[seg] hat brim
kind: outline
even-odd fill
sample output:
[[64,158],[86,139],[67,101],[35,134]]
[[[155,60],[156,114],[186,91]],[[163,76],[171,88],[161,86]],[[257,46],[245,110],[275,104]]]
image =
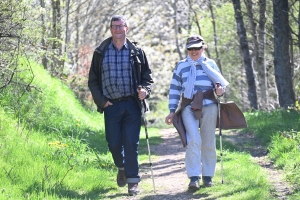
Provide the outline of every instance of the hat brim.
[[186,49],[191,48],[198,48],[203,46],[203,43],[202,42],[198,43],[190,44],[186,45]]

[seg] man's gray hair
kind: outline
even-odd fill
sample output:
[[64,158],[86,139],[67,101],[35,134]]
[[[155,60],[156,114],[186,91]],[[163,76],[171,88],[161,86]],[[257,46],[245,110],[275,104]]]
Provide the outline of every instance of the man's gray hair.
[[127,28],[128,26],[129,28],[129,24],[128,21],[126,17],[122,15],[116,15],[112,16],[112,17],[110,21],[110,28],[112,26],[112,22],[115,21],[124,21]]

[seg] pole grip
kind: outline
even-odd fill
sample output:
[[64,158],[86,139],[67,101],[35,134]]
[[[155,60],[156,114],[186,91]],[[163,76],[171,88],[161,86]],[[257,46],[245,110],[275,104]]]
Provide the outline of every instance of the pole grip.
[[[217,88],[221,87],[220,86],[220,82],[216,82],[215,94],[216,93],[217,94],[216,92]],[[218,101],[220,97],[219,95],[216,96],[218,96]],[[221,96],[222,96],[222,95],[221,94]]]

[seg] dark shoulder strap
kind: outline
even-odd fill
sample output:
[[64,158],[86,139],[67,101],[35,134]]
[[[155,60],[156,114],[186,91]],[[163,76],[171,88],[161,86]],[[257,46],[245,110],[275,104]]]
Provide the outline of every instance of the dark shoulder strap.
[[131,49],[132,52],[133,50],[134,56],[135,58],[133,59],[137,59],[138,58],[141,63],[144,63],[143,53],[141,48],[138,45],[137,47],[137,42],[131,42],[131,41],[127,39],[128,44],[130,49]]
[[134,42],[131,42],[131,41],[127,39],[128,44],[131,51],[131,57],[133,58],[134,64],[133,74],[137,81],[137,85],[136,86],[140,84],[141,82],[141,66],[143,62],[143,57],[141,48],[135,45],[138,43]]

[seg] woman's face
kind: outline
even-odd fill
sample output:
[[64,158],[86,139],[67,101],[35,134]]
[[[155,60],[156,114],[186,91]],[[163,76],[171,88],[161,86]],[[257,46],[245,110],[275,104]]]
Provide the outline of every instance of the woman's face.
[[197,60],[200,58],[204,50],[201,46],[200,48],[191,48],[187,49],[188,51],[188,53],[192,60],[196,61]]

